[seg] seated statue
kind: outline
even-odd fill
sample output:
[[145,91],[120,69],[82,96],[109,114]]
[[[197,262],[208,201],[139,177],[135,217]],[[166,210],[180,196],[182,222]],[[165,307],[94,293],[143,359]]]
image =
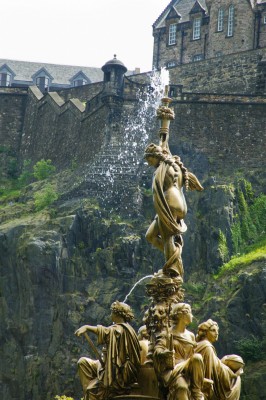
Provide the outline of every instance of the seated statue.
[[213,343],[218,340],[219,328],[217,323],[210,319],[198,325],[198,333],[196,339],[198,343],[196,351],[202,355],[204,366],[204,377],[208,380],[214,381],[211,389],[206,392],[204,391],[205,398],[209,400],[238,400],[240,397],[241,382],[240,375],[243,371],[244,362],[240,356],[235,355],[225,356],[221,360],[217,357],[215,349],[212,344]]
[[140,348],[139,341],[135,332],[128,322],[134,318],[131,308],[127,304],[116,301],[111,306],[111,317],[114,324],[108,327],[99,325],[95,326],[85,325],[79,328],[75,333],[78,336],[91,332],[97,335],[99,344],[104,346],[103,352],[104,356],[102,360],[95,360],[85,357],[80,358],[78,362],[78,369],[84,394],[84,400],[100,400],[109,398],[126,393],[130,390],[130,385],[137,381],[137,377],[140,364]]
[[202,392],[204,377],[203,361],[200,354],[195,354],[196,343],[194,334],[185,328],[191,323],[193,318],[190,305],[183,303],[178,303],[173,305],[170,315],[172,322],[171,328],[157,335],[153,356],[154,366],[158,379],[162,387],[166,388],[167,400],[204,400]]

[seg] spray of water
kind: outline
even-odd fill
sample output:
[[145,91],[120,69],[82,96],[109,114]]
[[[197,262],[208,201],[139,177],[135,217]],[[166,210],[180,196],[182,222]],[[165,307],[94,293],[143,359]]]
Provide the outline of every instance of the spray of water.
[[142,277],[140,280],[135,283],[129,292],[126,296],[124,300],[123,301],[124,304],[126,302],[128,298],[134,290],[136,287],[137,286],[144,280],[148,278],[152,278],[154,276],[152,275],[149,275]]
[[[116,135],[111,135],[103,148],[102,153],[98,155],[93,165],[89,164],[86,176],[87,183],[91,193],[94,187],[98,197],[106,204],[112,205],[116,202],[112,199],[124,197],[121,193],[123,186],[121,183],[121,176],[125,182],[136,181],[136,177],[142,172],[141,167],[144,150],[154,129],[156,120],[155,115],[164,93],[165,86],[169,84],[169,72],[164,67],[159,71],[152,71],[149,76],[149,85],[145,85],[137,91],[135,107],[129,112],[126,110],[122,117],[121,125],[124,126],[123,135],[118,141]],[[106,133],[108,137],[109,128],[106,125]],[[118,212],[118,208],[112,210]]]

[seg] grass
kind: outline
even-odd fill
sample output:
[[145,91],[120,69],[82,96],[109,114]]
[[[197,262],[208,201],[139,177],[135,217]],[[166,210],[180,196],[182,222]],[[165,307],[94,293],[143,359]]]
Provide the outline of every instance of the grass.
[[214,279],[217,279],[221,277],[227,273],[235,270],[240,267],[244,267],[250,264],[255,261],[259,261],[266,260],[266,238],[263,239],[257,243],[247,247],[244,253],[244,254],[238,256],[234,256],[230,261],[222,265],[217,274],[214,275]]

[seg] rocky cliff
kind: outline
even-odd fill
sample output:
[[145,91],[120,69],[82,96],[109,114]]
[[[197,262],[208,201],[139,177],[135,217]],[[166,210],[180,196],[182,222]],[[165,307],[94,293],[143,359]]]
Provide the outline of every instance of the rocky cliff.
[[[116,299],[123,300],[133,286],[139,279],[156,271],[162,266],[163,260],[159,252],[146,243],[145,232],[154,215],[150,188],[151,172],[147,172],[144,167],[143,173],[134,188],[120,194],[121,203],[105,202],[106,197],[73,196],[73,184],[77,193],[82,193],[84,182],[80,170],[62,172],[48,179],[25,186],[14,200],[2,201],[0,238],[1,300],[0,316],[1,348],[1,396],[7,400],[51,399],[57,394],[67,394],[77,398],[82,395],[76,372],[76,362],[81,355],[90,354],[89,346],[73,335],[75,329],[85,323],[98,324],[109,324],[109,305]],[[211,317],[219,322],[221,332],[218,347],[219,355],[239,352],[248,361],[244,378],[243,399],[256,400],[264,398],[263,377],[264,353],[261,345],[265,334],[265,297],[266,291],[265,246],[249,261],[240,261],[236,266],[219,268],[224,262],[228,261],[233,251],[232,229],[234,225],[237,212],[240,219],[249,215],[241,213],[240,196],[242,192],[249,212],[259,195],[253,193],[253,200],[247,183],[219,185],[211,179],[204,181],[205,191],[201,194],[187,193],[190,211],[187,219],[188,233],[185,237],[184,253],[186,300],[191,303],[197,322]],[[147,302],[144,280],[132,293],[128,300],[136,314],[135,328],[139,327]],[[53,203],[38,210],[36,203],[36,193],[44,189],[49,181],[61,196]],[[265,205],[263,201],[261,206],[257,206],[257,217],[263,212]],[[128,196],[133,192],[138,194],[133,203]],[[114,196],[110,190],[107,197]],[[242,232],[242,242],[242,246],[245,240]],[[256,230],[261,226],[259,221]]]

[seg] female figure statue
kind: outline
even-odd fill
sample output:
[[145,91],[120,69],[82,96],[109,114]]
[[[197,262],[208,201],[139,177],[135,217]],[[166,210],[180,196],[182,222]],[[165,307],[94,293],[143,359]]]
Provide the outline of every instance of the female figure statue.
[[201,355],[195,353],[196,343],[194,334],[185,328],[192,322],[192,315],[190,305],[183,303],[176,303],[172,308],[170,316],[172,324],[168,332],[165,331],[158,335],[156,340],[153,357],[155,370],[159,381],[163,387],[167,389],[167,400],[204,400],[202,390],[204,378],[203,361]]
[[145,150],[145,158],[149,165],[153,166],[157,169],[154,174],[152,186],[154,206],[157,214],[154,220],[148,229],[146,236],[147,240],[157,248],[164,252],[166,263],[163,268],[164,273],[173,277],[178,276],[183,277],[183,266],[181,256],[183,242],[182,235],[187,229],[183,220],[187,213],[187,207],[183,191],[183,186],[192,190],[204,190],[196,177],[186,169],[178,156],[171,156],[168,146],[164,149],[160,146],[151,143]]
[[136,334],[133,328],[127,323],[134,318],[131,308],[127,304],[116,301],[111,306],[111,317],[114,324],[108,327],[99,325],[95,326],[85,325],[79,328],[75,333],[78,337],[88,331],[97,335],[98,339],[98,344],[103,344],[104,348],[103,352],[104,356],[103,360],[95,360],[85,357],[80,358],[78,362],[78,368],[84,395],[84,400],[98,400],[107,399],[116,395],[123,394],[129,390],[131,384],[137,381],[137,376],[140,365],[140,345]]
[[203,392],[207,400],[238,400],[240,397],[241,382],[240,375],[243,371],[242,369],[244,363],[241,357],[234,355],[224,357],[220,360],[217,356],[213,343],[218,340],[219,330],[218,323],[210,319],[198,325],[198,333],[196,339],[198,343],[196,351],[202,355],[204,366],[204,377],[213,381],[213,390],[211,390],[207,393]]

